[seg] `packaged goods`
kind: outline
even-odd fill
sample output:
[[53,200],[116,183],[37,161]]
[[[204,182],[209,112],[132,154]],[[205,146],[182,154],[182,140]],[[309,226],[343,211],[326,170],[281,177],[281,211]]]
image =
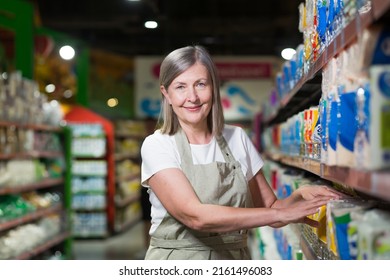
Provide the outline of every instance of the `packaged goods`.
[[359,169],[363,169],[369,164],[370,160],[370,144],[369,139],[370,117],[370,101],[371,97],[370,90],[370,85],[365,85],[367,86],[362,87],[357,90],[356,100],[357,114],[357,130],[354,142],[355,164],[355,168]]
[[357,225],[358,247],[358,259],[362,259],[366,260],[368,259],[373,260],[390,259],[390,216],[389,212],[384,211],[376,209],[371,210],[366,212],[363,217],[361,221]]
[[325,244],[327,243],[326,228],[327,223],[326,222],[326,205],[324,205],[319,208],[317,213],[307,216],[311,219],[318,222],[318,227],[313,227],[312,230],[313,232],[317,237],[320,240]]
[[324,69],[323,77],[324,77],[322,88],[323,91],[322,96],[323,101],[320,105],[321,118],[323,125],[321,125],[322,133],[321,158],[321,162],[328,165],[332,166],[337,164],[337,156],[336,152],[337,146],[338,122],[339,103],[339,99],[337,91],[337,59],[333,58],[329,62]]
[[354,241],[348,239],[348,227],[352,221],[360,220],[360,218],[366,210],[374,206],[374,203],[370,201],[365,201],[358,198],[345,198],[341,200],[332,201],[327,204],[327,211],[326,215],[327,223],[327,245],[329,250],[339,258],[345,260],[352,259],[350,249],[350,244]]
[[369,142],[366,152],[368,155],[365,162],[365,168],[374,170],[375,169],[381,169],[390,167],[390,65],[375,65],[370,68],[370,84],[371,88],[370,105],[370,120],[368,132],[369,132],[368,138]]
[[354,141],[357,133],[357,120],[356,91],[340,94],[340,110],[339,127],[337,141],[337,165],[347,167],[354,167],[355,165]]
[[327,137],[328,141],[327,150],[327,160],[326,164],[330,166],[337,165],[337,142],[339,125],[339,99],[337,93],[329,94],[329,99],[327,103],[328,109]]
[[312,130],[311,137],[311,154],[309,154],[309,157],[316,160],[319,160],[321,156],[321,147],[320,149],[321,141],[321,136],[322,130],[320,117],[319,110],[319,106],[315,106],[310,108],[311,112],[311,132]]

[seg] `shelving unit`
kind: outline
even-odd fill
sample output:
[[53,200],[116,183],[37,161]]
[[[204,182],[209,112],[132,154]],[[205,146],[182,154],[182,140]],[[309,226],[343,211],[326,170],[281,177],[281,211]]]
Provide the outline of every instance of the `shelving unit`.
[[102,127],[100,124],[84,123],[69,123],[68,125],[72,133],[71,143],[72,171],[72,182],[71,186],[72,198],[72,228],[73,236],[79,238],[88,238],[105,237],[109,236],[108,219],[107,178],[107,159],[106,136]]
[[142,121],[128,120],[116,121],[115,128],[115,151],[116,173],[115,194],[114,198],[115,202],[115,219],[114,232],[120,232],[130,227],[135,223],[141,219],[141,211],[140,200],[141,196],[140,173],[140,166],[141,162],[140,157],[140,149],[142,141],[146,135],[144,123]]
[[386,171],[369,171],[337,166],[329,166],[312,159],[276,154],[267,154],[266,157],[274,161],[280,162],[284,164],[308,171],[326,180],[333,181],[338,183],[347,185],[369,195],[390,201],[389,183],[390,181],[390,172]]
[[347,24],[343,30],[334,38],[311,66],[307,74],[302,77],[288,94],[281,99],[278,109],[265,119],[264,122],[267,126],[284,121],[289,117],[305,108],[308,108],[312,103],[317,104],[321,94],[321,70],[328,62],[332,58],[336,56],[355,40],[359,36],[364,29],[380,19],[390,8],[390,0],[371,0],[371,5],[367,9],[359,11],[358,15]]
[[[322,92],[321,84],[322,80],[322,70],[330,60],[338,55],[361,36],[364,29],[379,21],[389,22],[385,19],[390,9],[390,0],[371,0],[363,8],[359,10],[358,15],[347,24],[325,48],[324,50],[310,66],[309,70],[279,102],[279,104],[275,111],[265,118],[262,124],[265,127],[276,125],[285,121],[294,115],[314,105],[318,105]],[[337,183],[346,188],[350,188],[355,191],[360,192],[380,201],[390,202],[390,170],[373,171],[339,166],[332,166],[322,163],[317,159],[301,156],[286,155],[280,152],[269,151],[264,154],[265,158],[283,165],[306,171],[328,181]],[[338,257],[328,250],[326,245],[306,226],[301,226],[299,236],[301,247],[306,259],[337,259]]]
[[[67,151],[65,146],[66,138],[69,136],[64,128],[47,125],[21,124],[16,122],[0,121],[0,130],[12,130],[15,135],[20,135],[28,131],[30,135],[45,134],[45,138],[50,142],[50,137],[58,137],[60,146],[53,145],[47,146],[42,144],[34,145],[34,150],[24,150],[25,143],[19,143],[18,147],[6,153],[3,150],[0,154],[0,163],[6,165],[11,162],[19,161],[28,162],[37,161],[41,164],[46,166],[45,171],[34,178],[28,178],[29,181],[14,182],[10,181],[0,185],[0,199],[2,200],[8,197],[22,197],[25,195],[33,193],[41,197],[49,194],[59,196],[47,205],[34,207],[31,211],[27,211],[10,219],[8,218],[0,217],[0,239],[9,237],[11,232],[21,230],[28,226],[36,226],[44,220],[54,216],[58,218],[58,222],[50,234],[47,230],[47,235],[43,235],[38,239],[31,239],[31,244],[26,243],[24,250],[20,248],[10,253],[5,257],[8,259],[21,259],[40,258],[41,255],[53,250],[61,250],[64,258],[70,258],[72,241],[69,226],[69,215],[68,175],[65,160]],[[60,170],[56,170],[56,174],[50,174],[49,165],[51,160],[58,160],[65,164]],[[22,137],[17,141],[22,141]],[[40,229],[45,233],[45,229]]]

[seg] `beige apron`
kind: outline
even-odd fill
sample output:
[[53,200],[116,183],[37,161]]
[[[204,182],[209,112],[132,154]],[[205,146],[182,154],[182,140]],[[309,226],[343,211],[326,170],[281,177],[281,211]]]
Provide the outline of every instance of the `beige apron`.
[[[222,234],[201,232],[190,229],[167,213],[161,223],[151,237],[150,246],[146,254],[145,259],[167,259],[184,260],[191,259],[195,260],[214,259],[250,259],[250,255],[247,246],[247,235],[246,231],[240,231]],[[193,164],[191,148],[184,132],[181,130],[175,134],[175,138],[182,161],[181,167],[194,189],[201,202],[205,204],[212,204],[237,207],[252,207],[252,201],[245,177],[242,172],[240,163],[234,159],[232,154],[225,140],[222,136],[217,138],[217,142],[222,152],[226,162],[213,162],[209,164]]]

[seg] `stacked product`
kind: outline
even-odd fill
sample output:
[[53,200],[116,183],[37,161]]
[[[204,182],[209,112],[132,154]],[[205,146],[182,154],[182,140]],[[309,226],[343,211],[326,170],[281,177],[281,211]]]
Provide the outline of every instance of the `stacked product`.
[[278,151],[291,156],[301,156],[319,160],[323,163],[330,166],[334,165],[346,167],[371,169],[370,170],[386,168],[390,166],[390,145],[387,138],[390,128],[386,123],[386,118],[390,100],[390,85],[389,81],[390,71],[390,57],[380,46],[390,38],[390,32],[382,27],[374,26],[364,31],[361,40],[351,45],[336,57],[331,59],[325,66],[322,73],[322,95],[318,104],[294,115],[285,122],[267,128],[264,133],[264,144],[272,151]]
[[9,74],[3,73],[0,79],[0,121],[7,121],[22,124],[29,124],[58,126],[62,120],[63,114],[57,101],[48,101],[46,95],[40,93],[36,82],[29,79],[23,78],[20,72],[13,72]]
[[102,237],[108,235],[107,218],[107,183],[106,179],[107,173],[107,163],[104,158],[106,154],[106,139],[104,130],[100,124],[88,123],[71,123],[69,126],[72,132],[71,154],[73,159],[72,162],[72,184],[71,188],[72,192],[72,207],[73,213],[72,217],[73,225],[72,229],[74,237]]
[[121,231],[141,218],[140,196],[141,192],[140,177],[140,150],[141,144],[146,134],[146,127],[144,121],[136,120],[120,120],[115,123],[115,152],[116,168],[115,215],[115,231]]
[[64,157],[62,128],[60,126],[62,119],[62,112],[57,101],[49,102],[46,96],[40,93],[36,82],[22,77],[20,72],[9,73],[2,73],[0,80],[0,218],[0,259],[20,259],[49,257],[52,250],[66,254],[65,242],[69,236],[67,218],[64,210],[66,206],[65,199],[64,175],[66,171]]
[[377,206],[375,202],[369,202],[358,199],[343,199],[345,200],[335,201],[328,203],[326,217],[327,215],[327,241],[328,249],[340,259],[347,260],[355,259],[366,260],[371,260],[390,259],[390,213],[373,207]]
[[390,128],[386,123],[387,109],[390,104],[390,97],[389,93],[390,57],[382,46],[390,37],[390,31],[380,26],[374,26],[364,31],[360,41],[354,44],[328,63],[323,72],[323,90],[321,100],[321,116],[323,125],[322,134],[322,155],[321,160],[324,164],[368,169],[372,170],[390,167],[390,144],[387,138]]
[[[278,250],[282,259],[297,259],[301,258],[302,249],[301,235],[306,245],[308,243],[316,259],[390,259],[390,213],[381,209],[384,205],[378,201],[361,199],[351,190],[342,199],[333,201],[322,207],[313,215],[308,217],[317,221],[320,225],[316,228],[302,225],[300,229],[291,225],[287,228],[276,229],[274,234]],[[282,166],[273,162],[267,162],[266,171],[267,180],[271,182],[276,194],[281,198],[289,196],[292,192],[301,187],[309,185],[321,186],[325,186],[344,191],[345,189],[336,184],[313,177],[291,168]],[[276,176],[272,179],[270,176]]]
[[23,255],[23,253],[27,252],[44,243],[59,234],[61,230],[61,217],[58,215],[53,215],[48,217],[43,218],[37,222],[19,226],[9,231],[4,235],[0,236],[0,259],[11,259]]
[[[298,231],[301,239],[302,250],[314,259],[389,259],[390,216],[387,205],[383,205],[380,201],[389,200],[388,190],[390,159],[390,128],[388,119],[390,104],[390,57],[387,46],[390,39],[390,32],[387,26],[380,26],[376,22],[390,6],[388,1],[373,0],[367,1],[328,0],[322,1],[308,0],[299,6],[300,16],[299,30],[303,33],[303,44],[298,46],[296,56],[290,61],[285,63],[275,79],[275,90],[271,92],[270,109],[265,110],[265,129],[262,135],[263,149],[272,160],[314,173],[316,179],[304,177],[300,178],[293,177],[294,173],[275,163],[264,170],[278,197],[284,197],[304,185],[324,185],[346,193],[345,197],[320,208],[311,218],[319,222],[319,228],[304,226]],[[372,201],[361,199],[358,190],[373,196]],[[342,184],[321,180],[317,178],[340,182]]]
[[370,1],[364,0],[306,0],[305,3],[301,3],[299,6],[300,21],[299,22],[299,30],[303,35],[303,43],[296,48],[296,53],[292,59],[284,63],[281,70],[277,73],[275,81],[278,97],[281,99],[291,92],[291,91],[302,78],[309,73],[313,64],[326,49],[332,41],[343,29],[350,22],[357,17],[359,9],[369,4]]

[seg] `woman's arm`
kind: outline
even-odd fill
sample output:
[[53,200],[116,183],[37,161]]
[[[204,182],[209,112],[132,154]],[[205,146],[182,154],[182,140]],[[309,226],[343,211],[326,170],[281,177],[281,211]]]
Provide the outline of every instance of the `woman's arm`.
[[[210,232],[228,232],[280,223],[285,224],[293,222],[302,222],[305,216],[315,213],[319,207],[325,204],[329,201],[329,197],[319,196],[307,201],[297,201],[289,208],[283,208],[271,207],[276,203],[276,198],[269,186],[261,185],[256,191],[254,182],[250,184],[251,190],[259,192],[262,196],[263,205],[256,203],[255,208],[243,208],[231,207],[201,203],[183,172],[177,168],[169,168],[158,172],[149,179],[148,182],[151,188],[168,212],[179,221],[189,227],[196,230]],[[264,177],[258,177],[257,183],[263,184]]]
[[[255,207],[268,207],[281,209],[282,208],[294,208],[296,203],[301,203],[305,201],[309,201],[318,198],[322,198],[330,200],[333,199],[340,199],[341,194],[326,187],[313,185],[307,186],[303,186],[298,189],[292,193],[289,197],[282,199],[277,199],[272,189],[269,185],[264,176],[261,170],[249,181],[249,184],[251,191]],[[302,222],[308,224],[312,226],[317,226],[316,222],[306,217],[303,217]],[[277,222],[269,225],[275,227],[280,227],[285,225],[285,223]]]

